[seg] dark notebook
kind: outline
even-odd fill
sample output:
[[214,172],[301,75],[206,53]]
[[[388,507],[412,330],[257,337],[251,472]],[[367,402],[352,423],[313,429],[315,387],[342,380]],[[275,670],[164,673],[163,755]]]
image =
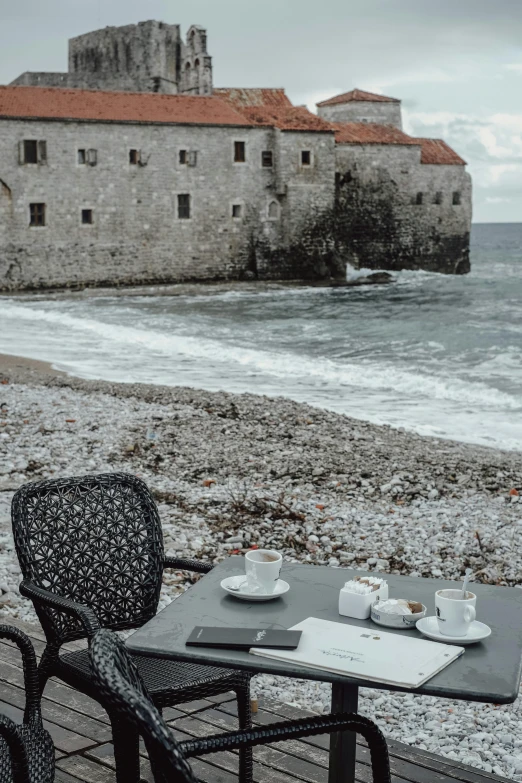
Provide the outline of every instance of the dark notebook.
[[196,646],[217,647],[231,649],[243,649],[247,650],[253,647],[260,647],[284,649],[297,649],[302,631],[290,631],[286,630],[210,627],[199,626],[194,628],[186,643],[190,646]]

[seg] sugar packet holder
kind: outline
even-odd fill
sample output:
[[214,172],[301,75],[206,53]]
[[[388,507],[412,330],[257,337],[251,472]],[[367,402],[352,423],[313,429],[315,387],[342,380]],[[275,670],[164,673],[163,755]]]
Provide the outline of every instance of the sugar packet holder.
[[387,582],[383,579],[375,577],[364,577],[360,576],[348,581],[340,591],[339,598],[339,614],[357,619],[369,619],[372,604],[379,600],[386,600],[389,596],[389,591]]

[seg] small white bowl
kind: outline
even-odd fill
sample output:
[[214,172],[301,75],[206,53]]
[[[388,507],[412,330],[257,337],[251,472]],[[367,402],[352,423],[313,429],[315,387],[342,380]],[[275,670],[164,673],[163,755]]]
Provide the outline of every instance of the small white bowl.
[[414,614],[406,615],[398,615],[375,611],[375,603],[371,608],[371,617],[372,621],[379,625],[400,630],[405,630],[414,629],[417,621],[426,615],[427,609],[425,605],[422,605],[422,611]]

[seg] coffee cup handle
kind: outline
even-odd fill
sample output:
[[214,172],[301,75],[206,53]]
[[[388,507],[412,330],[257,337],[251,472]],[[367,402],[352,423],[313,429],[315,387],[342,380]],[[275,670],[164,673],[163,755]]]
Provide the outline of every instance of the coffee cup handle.
[[474,607],[470,606],[469,606],[465,608],[464,616],[465,622],[469,623],[473,622],[476,618],[476,612]]

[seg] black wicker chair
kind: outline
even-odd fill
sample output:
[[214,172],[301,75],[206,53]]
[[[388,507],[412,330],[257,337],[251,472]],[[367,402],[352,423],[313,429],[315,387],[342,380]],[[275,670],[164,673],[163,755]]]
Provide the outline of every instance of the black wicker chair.
[[28,637],[19,629],[6,625],[0,625],[0,637],[14,642],[19,648],[22,656],[26,699],[23,723],[19,726],[6,716],[0,714],[0,783],[53,783],[55,775],[55,756],[53,743],[51,737],[43,727],[40,704],[40,696],[36,658],[32,643]]
[[[39,670],[41,693],[49,676],[55,676],[98,701],[98,688],[94,681],[87,650],[59,654],[64,642],[92,636],[100,627],[120,630],[137,628],[153,617],[157,610],[164,567],[207,573],[213,566],[197,561],[165,557],[160,519],[152,496],[143,481],[127,474],[101,474],[39,482],[23,486],[14,495],[12,506],[13,535],[23,577],[19,592],[32,599],[47,639]],[[250,695],[250,675],[234,670],[135,656],[137,668],[158,711],[181,703],[232,691],[236,692],[240,729],[251,726]],[[121,719],[109,712],[113,733],[118,783],[132,783],[139,780],[138,733],[121,724]],[[252,781],[252,751],[245,748],[240,760],[242,781]]]
[[193,757],[225,750],[243,749],[247,747],[320,734],[344,731],[352,731],[362,734],[368,742],[374,781],[378,783],[391,783],[387,742],[378,727],[367,718],[354,714],[346,713],[281,722],[257,728],[209,736],[203,739],[176,742],[163,718],[155,708],[143,682],[123,642],[111,631],[103,629],[94,634],[90,648],[91,664],[101,697],[101,701],[111,713],[120,715],[124,723],[133,725],[145,743],[156,783],[198,783],[187,759]]

